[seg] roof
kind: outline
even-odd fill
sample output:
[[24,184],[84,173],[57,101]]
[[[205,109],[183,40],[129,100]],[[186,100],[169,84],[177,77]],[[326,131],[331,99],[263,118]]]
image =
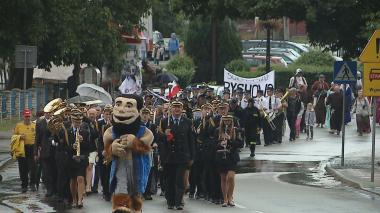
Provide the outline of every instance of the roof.
[[[34,68],[33,79],[43,79],[48,80],[63,81],[67,81],[67,78],[73,75],[72,72],[74,68],[74,65],[66,66],[60,65],[62,66],[56,66],[56,65],[52,63],[51,66],[50,71],[48,71],[44,69]],[[82,68],[87,66],[86,64],[82,64],[81,67]]]

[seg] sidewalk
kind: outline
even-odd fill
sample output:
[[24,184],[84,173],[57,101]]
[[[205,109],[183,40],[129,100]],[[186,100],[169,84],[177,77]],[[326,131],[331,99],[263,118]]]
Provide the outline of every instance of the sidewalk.
[[337,179],[341,181],[350,186],[361,189],[365,191],[380,195],[380,151],[376,151],[375,164],[374,183],[371,182],[371,153],[365,153],[361,152],[352,154],[345,156],[345,166],[341,168],[341,161],[340,157],[331,159],[326,167],[326,171]]
[[12,136],[12,131],[0,131],[0,140],[10,140],[11,136]]

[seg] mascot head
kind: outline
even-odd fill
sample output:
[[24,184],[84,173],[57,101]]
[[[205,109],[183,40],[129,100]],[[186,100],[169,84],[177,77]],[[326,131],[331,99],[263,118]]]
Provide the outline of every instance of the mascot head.
[[129,134],[133,133],[139,129],[140,125],[140,111],[143,106],[143,100],[140,96],[133,94],[125,94],[120,96],[115,99],[115,105],[113,108],[112,122],[115,130],[119,135],[125,134]]

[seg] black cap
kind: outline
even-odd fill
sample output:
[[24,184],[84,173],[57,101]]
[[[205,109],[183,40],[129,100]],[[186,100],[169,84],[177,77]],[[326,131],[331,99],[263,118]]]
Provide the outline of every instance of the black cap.
[[223,94],[230,94],[230,90],[228,89],[224,89]]

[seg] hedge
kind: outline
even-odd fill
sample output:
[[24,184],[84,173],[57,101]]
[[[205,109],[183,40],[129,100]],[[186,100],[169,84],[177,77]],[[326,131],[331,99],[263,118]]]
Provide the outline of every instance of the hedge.
[[175,55],[177,56],[171,58],[168,63],[165,67],[168,71],[178,77],[178,82],[182,89],[183,88],[184,88],[190,84],[193,78],[195,72],[195,68],[196,68],[192,59],[193,58],[187,57],[189,56]]
[[[319,75],[321,74],[325,75],[327,82],[331,82],[333,75],[333,66],[324,66],[302,65],[297,66],[295,65],[289,65],[286,69],[286,67],[274,65],[271,69],[276,71],[275,78],[275,86],[278,88],[288,88],[290,78],[294,75],[297,68],[301,68],[307,81],[310,86],[316,80],[317,80]],[[256,72],[242,71],[244,72],[235,72],[234,74],[239,75],[237,76],[248,78],[252,78],[266,74],[265,73],[265,66],[259,66]]]

